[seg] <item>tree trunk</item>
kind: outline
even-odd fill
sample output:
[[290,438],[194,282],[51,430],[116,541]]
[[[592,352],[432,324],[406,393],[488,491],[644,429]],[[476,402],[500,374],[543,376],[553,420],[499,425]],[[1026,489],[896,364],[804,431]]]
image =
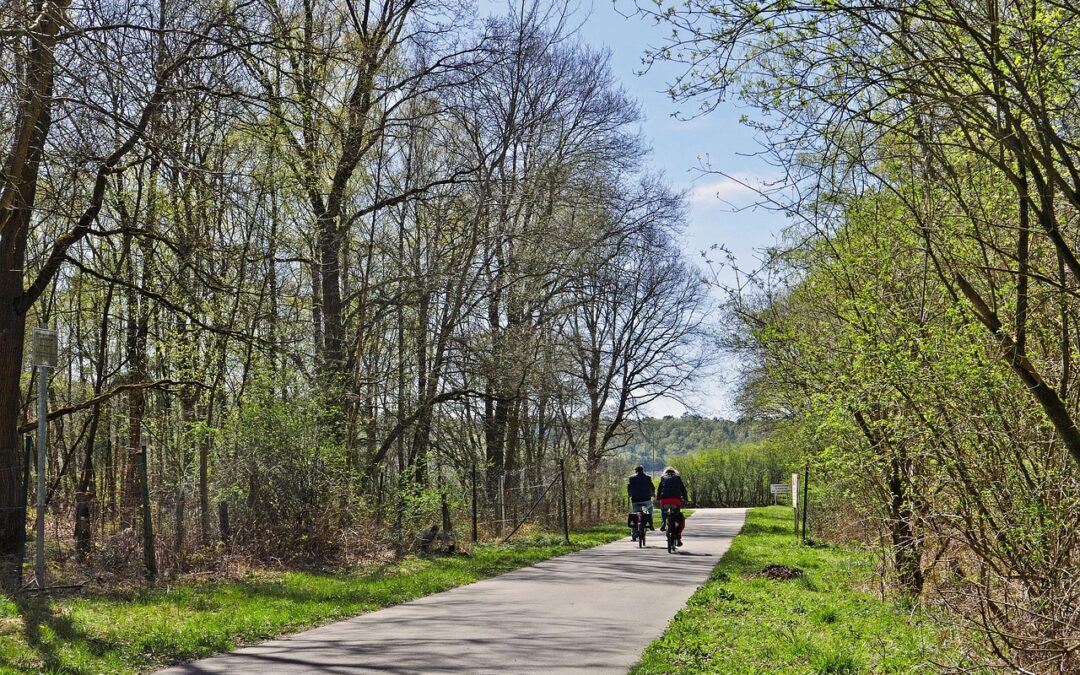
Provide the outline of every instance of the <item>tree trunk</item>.
[[504,452],[506,431],[509,415],[510,402],[502,398],[486,397],[485,402],[485,413],[484,428],[486,452],[486,459],[489,466],[487,486],[490,499],[494,499],[498,495],[499,479],[505,470],[505,456]]
[[429,378],[429,338],[428,331],[430,296],[426,289],[421,292],[421,298],[417,308],[418,313],[415,346],[415,353],[417,372],[417,405],[422,407],[414,429],[412,452],[414,456],[414,469],[417,490],[421,489],[427,482],[428,452],[433,405],[432,401],[436,388],[435,383],[436,377]]
[[323,338],[324,342],[322,363],[324,377],[328,378],[335,386],[344,380],[344,367],[345,361],[343,349],[344,335],[342,312],[340,254],[340,240],[337,219],[333,214],[322,214],[317,221],[320,264],[320,286],[322,305]]
[[892,541],[893,562],[898,574],[898,584],[904,592],[914,597],[921,593],[924,580],[921,568],[921,554],[915,532],[914,513],[911,507],[911,496],[907,491],[906,477],[910,470],[909,461],[902,449],[897,448],[874,430],[861,412],[853,410],[853,416],[872,449],[878,449],[882,454],[882,460],[887,466],[885,481],[890,498],[888,503],[889,525]]
[[95,470],[93,460],[96,439],[100,417],[100,406],[94,406],[92,411],[86,440],[84,456],[76,496],[74,534],[76,542],[76,553],[80,558],[84,558],[89,554],[92,544],[92,508],[96,493]]
[[199,444],[199,483],[200,537],[203,545],[208,545],[210,541],[210,514],[208,480],[208,467],[210,438],[205,438]]
[[30,308],[23,306],[25,251],[36,194],[38,173],[51,123],[51,100],[55,67],[54,46],[67,4],[43,2],[33,32],[34,38],[25,56],[25,81],[21,90],[25,97],[19,102],[9,150],[4,159],[0,196],[0,585],[12,590],[18,580],[18,571],[15,566],[19,535],[24,524],[21,515],[22,483],[19,441],[17,428],[20,405],[20,372],[23,361],[26,311]]
[[899,588],[906,594],[915,597],[920,595],[923,587],[924,579],[921,567],[921,554],[914,531],[914,516],[909,496],[905,487],[906,459],[894,457],[890,463],[890,470],[887,482],[891,499],[889,509],[894,563],[897,571]]
[[18,548],[19,535],[24,524],[20,507],[22,496],[21,455],[17,430],[20,403],[19,376],[22,362],[25,316],[14,309],[21,287],[21,264],[17,270],[5,260],[0,266],[0,274],[14,283],[0,283],[0,555],[8,562],[0,564],[0,585],[9,590],[17,583],[17,570],[14,563]]
[[175,509],[175,530],[174,553],[178,560],[183,553],[185,538],[186,496],[183,486],[177,489]]
[[[145,411],[145,391],[141,388],[134,388],[127,394],[129,424],[128,428],[123,482],[121,486],[120,525],[121,530],[131,528],[138,518],[139,501],[137,465],[134,455],[141,450],[143,416]],[[129,280],[132,286],[127,293],[127,328],[126,343],[127,359],[129,366],[129,378],[131,382],[142,382],[146,380],[146,342],[148,326],[148,318],[133,287],[135,276],[132,263],[129,267]]]

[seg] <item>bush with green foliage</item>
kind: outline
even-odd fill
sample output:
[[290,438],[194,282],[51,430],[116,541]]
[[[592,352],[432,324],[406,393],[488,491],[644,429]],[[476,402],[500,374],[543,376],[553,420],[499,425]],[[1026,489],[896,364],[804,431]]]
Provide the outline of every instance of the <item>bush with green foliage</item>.
[[738,446],[693,453],[678,459],[677,467],[688,487],[691,498],[697,506],[708,507],[762,506],[772,503],[773,497],[770,493],[770,484],[788,482],[792,460],[791,453],[782,449],[772,442],[767,440]]

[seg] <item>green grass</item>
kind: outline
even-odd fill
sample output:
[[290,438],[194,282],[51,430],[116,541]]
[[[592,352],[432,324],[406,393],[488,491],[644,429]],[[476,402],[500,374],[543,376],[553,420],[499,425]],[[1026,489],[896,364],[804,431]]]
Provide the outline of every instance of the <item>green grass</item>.
[[126,594],[15,601],[0,595],[0,672],[101,673],[142,673],[160,666],[231,650],[251,643],[431,594],[626,536],[626,527],[612,524],[573,534],[569,546],[562,543],[562,536],[538,536],[505,546],[480,546],[469,556],[409,558],[397,563],[363,568],[349,574],[324,574],[304,572],[258,573],[230,582],[157,586]]
[[[791,509],[784,506],[751,509],[744,527],[705,585],[692,596],[686,608],[678,613],[665,634],[647,649],[642,660],[631,672],[636,675],[660,673],[737,673],[758,674],[801,673],[904,673],[935,672],[930,662],[944,656],[934,626],[917,614],[885,601],[869,589],[874,567],[868,552],[847,546],[809,547],[797,543],[792,532]],[[802,569],[804,576],[784,581],[753,576],[772,562]]]

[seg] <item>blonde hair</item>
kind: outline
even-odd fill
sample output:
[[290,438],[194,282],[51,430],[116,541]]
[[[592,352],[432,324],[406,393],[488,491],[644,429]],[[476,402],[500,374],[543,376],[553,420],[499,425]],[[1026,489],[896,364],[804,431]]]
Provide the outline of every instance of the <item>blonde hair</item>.
[[678,474],[677,470],[670,466],[667,466],[664,470],[664,474],[669,474],[667,473],[678,475]]

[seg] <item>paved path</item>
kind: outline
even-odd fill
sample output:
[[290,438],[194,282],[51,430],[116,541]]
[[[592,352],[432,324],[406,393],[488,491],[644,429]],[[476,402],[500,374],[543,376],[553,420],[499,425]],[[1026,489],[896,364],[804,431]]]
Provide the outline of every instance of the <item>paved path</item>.
[[466,586],[234,652],[160,671],[169,675],[216,673],[269,675],[307,673],[625,673],[708,576],[743,525],[744,509],[698,509],[687,523],[685,546],[676,554],[669,554],[658,530],[645,551],[626,539],[558,558]]

